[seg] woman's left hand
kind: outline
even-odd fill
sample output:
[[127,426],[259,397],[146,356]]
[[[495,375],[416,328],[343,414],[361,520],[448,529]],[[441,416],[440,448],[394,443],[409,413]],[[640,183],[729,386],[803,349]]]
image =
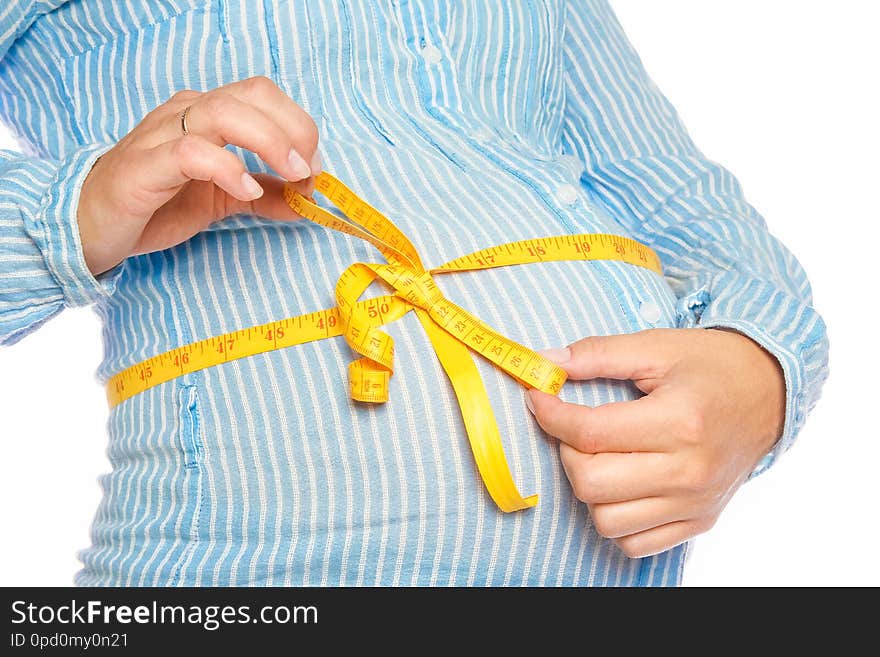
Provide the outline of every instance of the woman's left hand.
[[596,407],[581,406],[535,390],[528,391],[527,403],[543,429],[560,440],[561,459],[576,496],[588,505],[598,533],[614,540],[628,557],[642,557],[661,552],[710,529],[729,500],[782,433],[785,409],[785,381],[777,360],[748,337],[730,330],[698,329],[652,329],[631,334],[586,338],[565,348],[541,352],[566,370],[573,381],[603,377],[632,380],[646,395],[636,400],[603,404]]

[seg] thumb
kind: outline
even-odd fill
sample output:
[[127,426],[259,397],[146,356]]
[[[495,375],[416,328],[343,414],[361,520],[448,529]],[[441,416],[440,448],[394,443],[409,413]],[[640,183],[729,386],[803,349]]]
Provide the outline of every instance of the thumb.
[[667,369],[673,358],[673,352],[668,329],[649,329],[635,333],[605,336],[593,336],[585,338],[561,349],[549,349],[539,353],[564,369],[572,380],[581,380],[597,378],[608,378],[622,380],[636,380],[659,378]]

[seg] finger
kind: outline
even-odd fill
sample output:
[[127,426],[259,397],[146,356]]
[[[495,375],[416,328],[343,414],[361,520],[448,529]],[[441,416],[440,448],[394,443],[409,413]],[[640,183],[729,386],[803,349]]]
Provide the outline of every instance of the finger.
[[674,493],[675,470],[673,457],[667,454],[645,453],[620,454],[616,453],[585,454],[562,442],[560,446],[560,456],[562,464],[576,497],[584,503],[601,504],[621,502]]
[[689,513],[680,500],[668,497],[651,497],[610,504],[594,504],[589,507],[594,526],[599,534],[607,538],[618,538],[642,532],[674,522],[686,520],[692,517],[694,513]]
[[[255,153],[273,169],[289,180],[301,180],[311,176],[311,169],[298,151],[287,133],[271,118],[259,108],[248,104],[228,93],[213,92],[202,96],[189,107],[187,115],[187,126],[190,134],[202,136],[218,146],[230,144],[244,148]],[[178,117],[175,115],[169,119],[168,133],[181,131]]]
[[629,558],[640,558],[650,556],[670,549],[712,528],[713,521],[698,519],[673,522],[641,532],[616,539],[615,541],[620,548]]
[[[265,191],[263,195],[252,202],[249,209],[246,203],[238,212],[251,212],[263,218],[285,221],[298,220],[302,217],[293,211],[284,199],[283,192],[285,181],[274,176],[266,174],[254,174],[255,178]],[[310,179],[293,183],[294,187],[303,194],[308,196],[312,193],[305,188],[310,186],[313,190],[314,184]]]
[[191,105],[204,94],[200,92],[191,90],[176,91],[166,102],[150,111],[123,140],[128,139],[136,140],[143,149],[153,148],[164,142],[173,140],[183,135],[181,119],[181,114],[184,109]]
[[676,343],[678,338],[674,329],[650,329],[629,334],[588,337],[571,344],[565,349],[553,349],[540,352],[564,368],[572,380],[580,380],[596,378],[608,378],[624,380],[658,379],[670,366],[676,355]]
[[204,94],[204,92],[186,89],[174,93],[165,104],[166,107],[170,107],[174,112],[178,112],[182,110]]
[[613,402],[594,407],[589,407],[563,401],[555,396],[531,388],[527,393],[527,405],[544,431],[580,451],[586,453],[652,451],[663,451],[663,438],[666,434],[667,415],[663,405],[650,396],[624,402]]
[[139,182],[142,188],[171,193],[189,180],[210,181],[236,199],[249,202],[263,195],[263,189],[246,171],[243,162],[231,152],[197,135],[189,135],[160,145],[145,152],[134,166],[132,174]]
[[271,80],[263,76],[257,76],[235,82],[220,88],[243,101],[259,108],[279,124],[287,133],[297,151],[308,161],[314,176],[320,169],[320,157],[317,153],[318,139],[318,129],[312,117],[287,94]]

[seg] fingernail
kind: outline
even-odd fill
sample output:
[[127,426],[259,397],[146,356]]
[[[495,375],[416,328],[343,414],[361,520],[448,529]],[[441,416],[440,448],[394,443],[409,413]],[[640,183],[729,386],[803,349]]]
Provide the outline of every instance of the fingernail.
[[241,175],[241,184],[251,200],[261,197],[263,194],[263,189],[260,185],[249,173],[246,172]]
[[562,348],[555,348],[538,351],[538,354],[559,365],[567,363],[571,357],[571,353],[568,347]]
[[525,404],[530,412],[533,414],[535,413],[534,407],[531,398],[530,392],[526,390],[525,397]]
[[314,176],[318,175],[323,170],[322,165],[322,159],[319,151],[316,149],[311,161],[310,165],[311,171],[311,175]]
[[295,149],[291,149],[288,158],[291,176],[288,180],[293,181],[298,181],[310,177],[311,173],[309,166],[302,157]]

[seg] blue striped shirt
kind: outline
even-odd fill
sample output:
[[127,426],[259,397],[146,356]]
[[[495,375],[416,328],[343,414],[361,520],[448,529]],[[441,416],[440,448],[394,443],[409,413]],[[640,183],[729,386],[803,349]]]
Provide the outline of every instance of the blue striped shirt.
[[[653,247],[663,259],[665,277],[618,262],[559,262],[457,274],[436,281],[446,295],[513,339],[534,348],[557,347],[581,338],[659,327],[731,327],[751,336],[779,359],[788,385],[784,435],[756,473],[789,447],[817,399],[827,371],[827,339],[803,269],[744,198],[735,177],[698,151],[673,109],[650,80],[606,2],[600,0],[305,2],[273,0],[7,0],[0,9],[0,112],[27,152],[0,152],[0,342],[11,345],[68,306],[93,305],[103,322],[104,357],[97,373],[101,379],[150,356],[205,337],[333,305],[334,281],[351,262],[379,260],[373,247],[307,222],[281,223],[244,215],[224,220],[175,248],[131,258],[96,280],[85,267],[76,222],[79,189],[93,162],[153,108],[182,88],[205,90],[250,76],[267,75],[312,115],[319,126],[324,165],[396,222],[431,266],[478,249],[509,241],[567,233],[605,232],[629,235]],[[667,585],[679,583],[686,544],[645,559],[630,559],[597,533],[561,470],[556,446],[529,417],[518,384],[480,361],[518,488],[542,496],[538,508],[504,515],[491,502],[475,469],[453,393],[416,318],[411,314],[387,327],[399,348],[389,404],[357,405],[347,397],[344,376],[353,355],[340,337],[259,355],[178,377],[113,408],[108,423],[111,472],[102,477],[103,496],[76,583],[119,585]],[[597,380],[565,384],[563,399],[591,405],[638,396],[631,383]],[[241,152],[250,170],[266,170],[253,154]]]

